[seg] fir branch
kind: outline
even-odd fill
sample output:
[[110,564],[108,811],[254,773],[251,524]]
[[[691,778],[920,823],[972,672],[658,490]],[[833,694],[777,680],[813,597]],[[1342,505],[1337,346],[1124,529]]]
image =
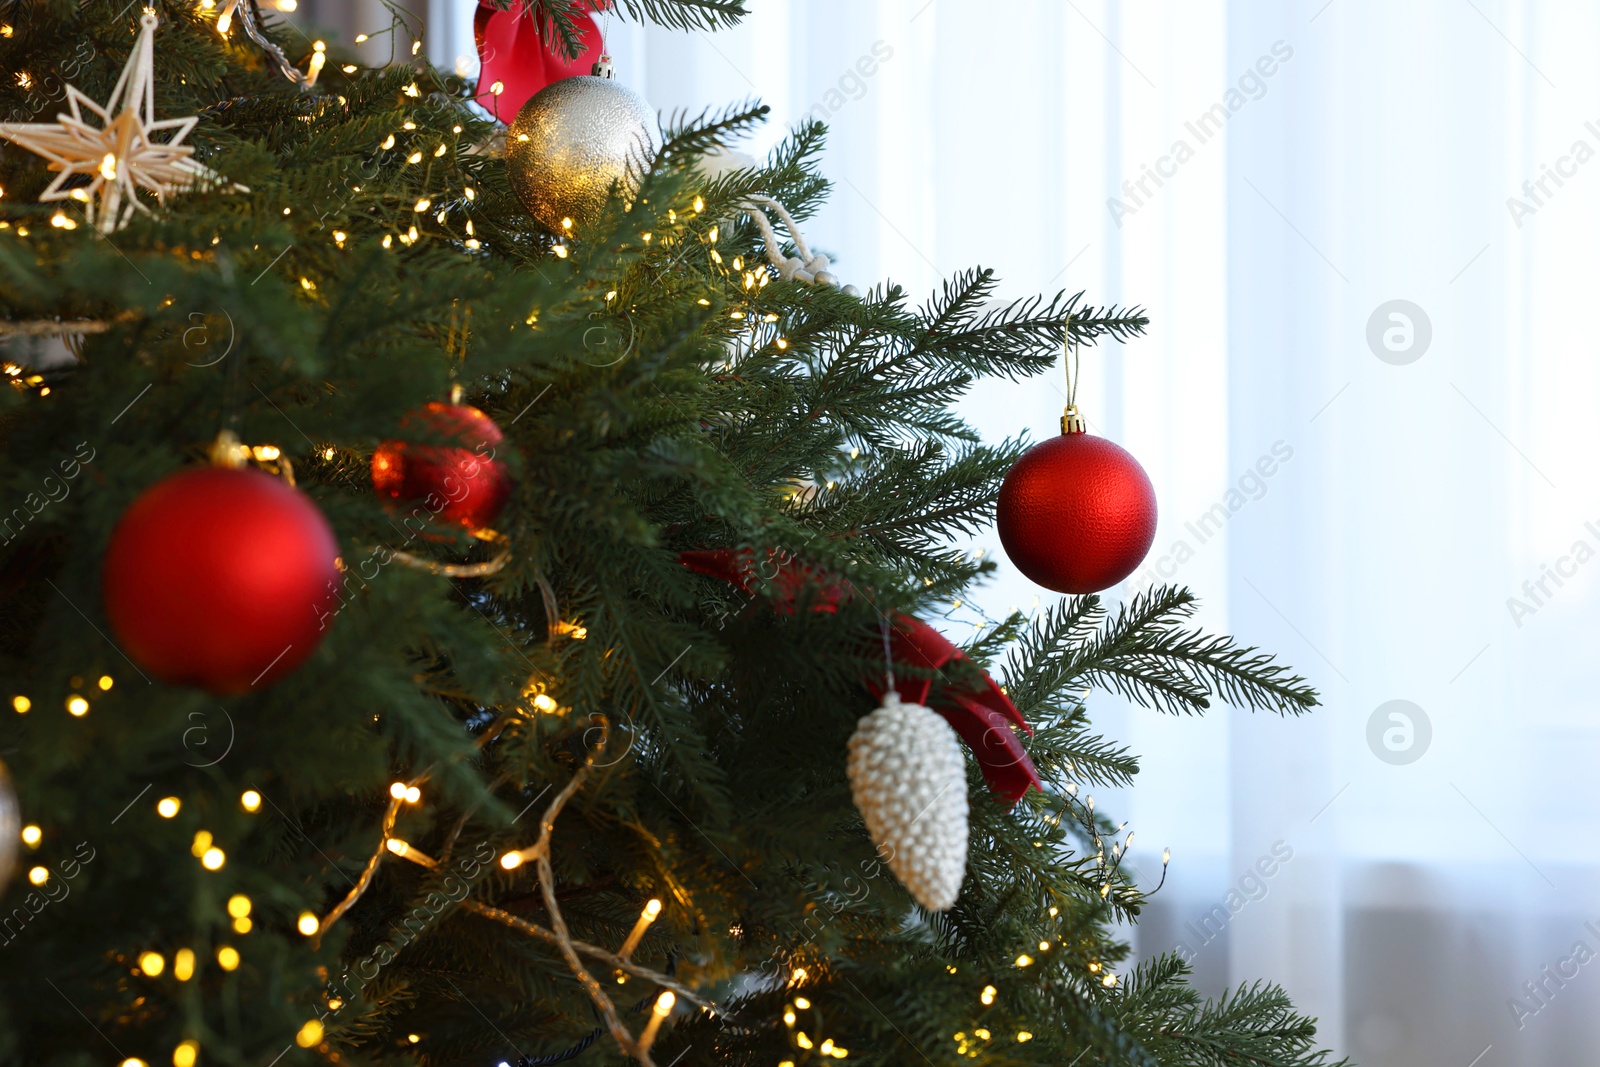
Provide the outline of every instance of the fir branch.
[[764,121],[771,112],[768,105],[748,101],[729,105],[719,111],[707,109],[692,117],[684,112],[674,112],[662,125],[662,147],[658,154],[660,160],[689,160],[714,148],[725,146],[738,136],[746,133]]
[[1181,624],[1193,615],[1196,600],[1187,590],[1168,586],[1145,591],[1119,608],[1116,616],[1108,620],[1097,596],[1075,598],[1053,609],[1023,644],[1025,652],[1009,664],[1019,688],[1037,702],[1074,685],[1102,685],[1140,703],[1167,712],[1199,712],[1209,707],[1212,696],[1244,708],[1300,715],[1318,704],[1316,691],[1264,652]]

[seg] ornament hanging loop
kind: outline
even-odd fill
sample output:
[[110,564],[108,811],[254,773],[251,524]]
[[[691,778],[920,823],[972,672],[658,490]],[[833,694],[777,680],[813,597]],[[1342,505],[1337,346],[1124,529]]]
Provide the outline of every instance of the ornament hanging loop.
[[1064,369],[1066,380],[1066,405],[1060,421],[1061,434],[1078,434],[1087,432],[1087,425],[1076,404],[1076,391],[1081,375],[1081,350],[1072,332],[1072,325],[1070,315],[1064,329]]
[[880,614],[880,624],[885,660],[887,686],[884,699],[886,702],[893,698],[898,699],[896,681],[893,666],[893,659],[891,647],[891,625],[888,617]]

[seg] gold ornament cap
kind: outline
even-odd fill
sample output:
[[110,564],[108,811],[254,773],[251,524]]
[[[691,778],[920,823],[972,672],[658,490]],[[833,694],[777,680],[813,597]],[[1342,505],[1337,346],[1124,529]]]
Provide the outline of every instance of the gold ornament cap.
[[1076,405],[1067,405],[1060,420],[1061,434],[1079,434],[1087,432],[1086,420],[1080,413]]

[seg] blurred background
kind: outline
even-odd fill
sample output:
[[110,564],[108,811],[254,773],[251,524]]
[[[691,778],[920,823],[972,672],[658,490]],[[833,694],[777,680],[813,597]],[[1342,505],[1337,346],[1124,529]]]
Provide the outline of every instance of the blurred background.
[[[970,264],[996,268],[1005,298],[1063,289],[1149,309],[1147,338],[1085,353],[1082,399],[1093,430],[1130,448],[1155,481],[1163,518],[1149,561],[1112,600],[1159,581],[1187,584],[1202,598],[1201,620],[1290,661],[1321,689],[1326,707],[1297,722],[1217,708],[1204,719],[1176,720],[1092,695],[1097,723],[1144,758],[1137,787],[1096,799],[1137,831],[1130,861],[1147,887],[1159,879],[1162,846],[1172,847],[1170,876],[1132,936],[1141,953],[1184,951],[1210,994],[1258,977],[1282,983],[1337,1050],[1370,1067],[1493,1067],[1593,1062],[1600,1025],[1600,807],[1591,760],[1600,755],[1592,668],[1600,555],[1595,344],[1583,316],[1600,284],[1600,8],[1575,2],[1319,0],[1017,0],[755,0],[742,27],[716,35],[671,33],[613,20],[607,34],[619,77],[668,114],[760,97],[774,119],[745,149],[761,154],[807,117],[828,122],[833,201],[806,231],[862,289],[890,279],[917,296]],[[1063,401],[1060,375],[982,387],[963,408],[988,437],[1053,435]],[[426,52],[441,67],[475,75],[471,0],[414,0]],[[971,544],[999,560],[999,576],[949,620],[955,630],[1055,600],[1011,570],[992,531]],[[342,44],[391,24],[377,0],[278,0],[304,26]],[[382,61],[392,45],[377,37],[364,46]]]

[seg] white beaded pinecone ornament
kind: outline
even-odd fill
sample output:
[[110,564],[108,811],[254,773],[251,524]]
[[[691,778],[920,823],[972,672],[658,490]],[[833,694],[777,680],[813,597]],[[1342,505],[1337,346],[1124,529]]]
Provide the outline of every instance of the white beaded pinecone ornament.
[[847,771],[854,802],[863,815],[869,833],[891,870],[920,904],[932,911],[948,910],[956,901],[965,870],[969,836],[965,762],[956,733],[940,715],[923,705],[902,702],[891,688],[879,709],[862,718],[850,741]]

